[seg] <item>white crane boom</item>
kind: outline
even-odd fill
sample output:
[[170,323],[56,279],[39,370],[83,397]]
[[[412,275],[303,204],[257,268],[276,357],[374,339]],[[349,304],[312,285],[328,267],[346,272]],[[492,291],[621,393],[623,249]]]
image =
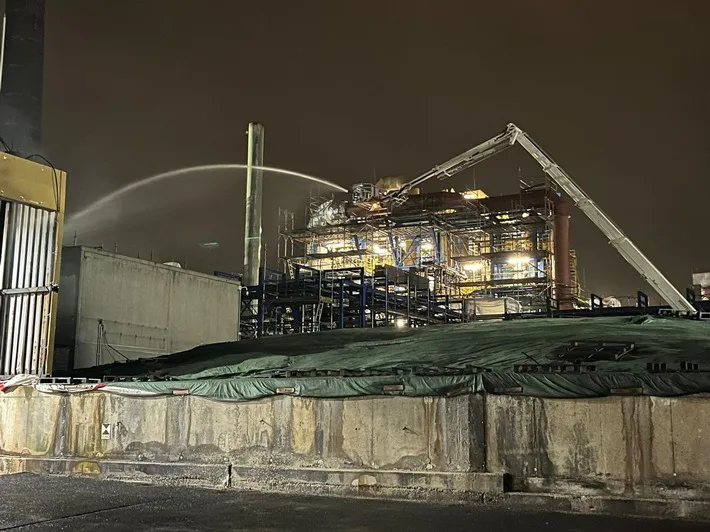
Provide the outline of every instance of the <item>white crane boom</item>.
[[417,177],[405,184],[399,189],[386,194],[382,198],[384,202],[390,202],[396,205],[406,202],[407,198],[407,194],[411,189],[432,178],[443,179],[450,177],[473,166],[494,155],[512,146],[510,131],[506,130],[505,132],[461,154]]
[[695,314],[696,309],[605,213],[594,202],[526,133],[511,122],[503,133],[471,149],[405,184],[398,190],[386,195],[383,200],[398,204],[406,201],[408,191],[433,177],[444,179],[473,166],[486,159],[518,143],[540,164],[546,174],[572,199],[575,204],[609,240],[610,243],[619,253],[658,293],[676,312]]

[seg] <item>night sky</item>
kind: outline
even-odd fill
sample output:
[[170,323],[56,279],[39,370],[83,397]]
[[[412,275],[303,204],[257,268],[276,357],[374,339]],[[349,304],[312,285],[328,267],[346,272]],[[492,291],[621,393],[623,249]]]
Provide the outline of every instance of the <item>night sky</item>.
[[[665,2],[526,0],[495,2],[427,0],[293,1],[48,0],[43,138],[48,156],[69,174],[68,207],[70,214],[120,186],[166,170],[200,164],[246,161],[246,123],[260,120],[266,128],[266,164],[313,174],[346,185],[393,173],[410,178],[496,134],[511,120],[527,131],[620,226],[679,288],[689,285],[692,270],[710,268],[710,252],[703,239],[710,186],[710,75],[710,40],[707,29],[710,6],[704,0]],[[242,270],[244,174],[199,174],[144,189],[117,205],[120,211],[108,227],[78,235],[79,243],[117,249],[128,255],[183,261],[196,270]],[[572,240],[589,290],[620,297],[648,287],[576,209],[572,219]],[[516,192],[519,166],[526,178],[541,177],[540,167],[519,147],[476,167],[475,184],[492,194]],[[277,206],[303,211],[310,186],[291,178],[266,176],[264,227],[270,259],[274,254]],[[469,171],[444,183],[457,189],[473,183],[474,174]],[[221,248],[207,252],[198,245],[217,240]]]

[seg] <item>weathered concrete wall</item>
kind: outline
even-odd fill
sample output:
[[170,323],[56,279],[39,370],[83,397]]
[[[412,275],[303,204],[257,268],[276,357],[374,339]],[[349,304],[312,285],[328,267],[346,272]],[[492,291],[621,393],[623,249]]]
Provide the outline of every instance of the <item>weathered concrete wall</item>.
[[552,483],[566,480],[568,488],[637,496],[656,496],[660,491],[692,494],[704,490],[703,484],[710,481],[710,398],[613,397],[593,399],[556,400],[509,396],[489,396],[487,400],[486,439],[488,471],[510,473],[519,489],[538,490],[550,489]]
[[[237,340],[239,332],[240,288],[238,283],[199,273],[83,247],[71,247],[64,250],[60,282],[58,321],[56,344],[60,352],[73,353],[73,368],[83,368],[95,365],[97,361],[97,345],[100,335],[99,322],[103,324],[104,339],[100,339],[99,363],[109,363],[119,357],[107,344],[115,348],[128,358],[148,357],[181,351],[203,344]],[[62,360],[57,360],[58,368],[62,369]]]
[[[192,397],[129,398],[100,392],[66,396],[40,394],[28,388],[0,396],[0,456],[59,457],[74,460],[78,468],[90,468],[86,461],[106,460],[145,464],[227,464],[247,475],[259,468],[282,468],[282,477],[302,479],[304,470],[322,472],[330,480],[336,471],[397,471],[459,475],[489,474],[501,480],[507,474],[515,490],[640,497],[710,498],[710,398],[611,397],[596,399],[553,400],[511,396],[473,395],[430,398],[389,397],[349,399],[316,399],[282,396],[246,403],[227,403]],[[436,482],[465,485],[468,477],[447,477]],[[110,426],[110,437],[102,439],[101,424]],[[435,482],[419,477],[408,482]]]
[[[0,455],[53,456],[151,461],[218,463],[227,462],[244,465],[273,465],[445,471],[481,471],[483,467],[482,440],[482,396],[463,396],[452,398],[371,398],[340,400],[320,400],[283,396],[247,403],[218,402],[195,397],[128,398],[111,394],[93,393],[70,396],[43,395],[23,388],[0,398]],[[110,424],[111,438],[101,439],[101,424]]]

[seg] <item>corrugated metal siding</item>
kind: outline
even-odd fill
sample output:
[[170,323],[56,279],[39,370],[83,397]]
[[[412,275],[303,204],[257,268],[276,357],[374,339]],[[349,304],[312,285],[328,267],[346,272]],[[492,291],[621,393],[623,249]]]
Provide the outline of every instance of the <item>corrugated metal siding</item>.
[[56,252],[55,240],[57,216],[56,212],[14,202],[0,201],[0,223],[2,239],[0,243],[0,375],[11,375],[23,373],[44,374],[49,349],[51,304],[55,291],[52,283]]

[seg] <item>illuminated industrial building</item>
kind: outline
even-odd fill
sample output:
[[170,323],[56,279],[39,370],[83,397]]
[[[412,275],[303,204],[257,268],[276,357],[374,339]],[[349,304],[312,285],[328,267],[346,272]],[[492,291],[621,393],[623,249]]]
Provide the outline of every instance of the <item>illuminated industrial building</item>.
[[263,333],[303,332],[328,328],[405,325],[414,326],[435,323],[459,322],[485,316],[547,311],[552,306],[568,308],[579,305],[580,288],[576,278],[576,258],[569,246],[569,214],[566,200],[552,188],[548,180],[536,187],[527,187],[514,194],[490,197],[481,190],[422,192],[410,189],[407,201],[396,205],[384,205],[376,199],[403,186],[402,178],[386,178],[375,184],[364,183],[353,186],[350,199],[311,195],[308,217],[303,227],[296,227],[293,213],[281,210],[279,236],[279,272],[265,272],[261,281],[265,291],[261,324],[254,314],[253,325]]
[[[423,279],[436,295],[479,297],[512,297],[529,310],[544,308],[550,296],[571,303],[570,298],[579,294],[579,286],[571,283],[570,275],[574,258],[569,249],[569,224],[566,201],[547,185],[522,190],[517,194],[489,198],[481,189],[459,193],[452,190],[410,194],[407,202],[390,210],[376,204],[323,200],[313,204],[307,226],[301,229],[285,228],[280,235],[285,245],[280,258],[287,266],[293,262],[321,270],[363,267],[367,276],[373,276],[386,267],[409,271]],[[560,259],[555,261],[555,250],[559,250]]]
[[[599,229],[624,258],[669,303],[668,311],[684,315],[698,313],[692,303],[674,287],[610,218],[594,202],[525,132],[512,123],[501,133],[403,184],[397,177],[353,185],[349,199],[312,196],[307,218],[302,227],[296,227],[294,213],[279,211],[279,271],[269,271],[248,254],[244,271],[259,264],[257,284],[248,283],[242,306],[243,333],[248,336],[310,332],[330,328],[397,326],[414,327],[427,324],[460,322],[483,317],[574,314],[585,305],[577,278],[576,256],[569,242],[569,206],[562,191]],[[546,177],[542,185],[522,187],[517,194],[489,197],[482,190],[422,192],[420,187],[429,180],[444,180],[516,145],[520,146],[540,164]],[[260,219],[259,205],[248,202],[247,228],[251,218]],[[638,311],[645,312],[649,306],[646,294],[638,292]],[[590,293],[592,312],[604,306],[599,297]],[[250,135],[250,154],[261,137]]]

